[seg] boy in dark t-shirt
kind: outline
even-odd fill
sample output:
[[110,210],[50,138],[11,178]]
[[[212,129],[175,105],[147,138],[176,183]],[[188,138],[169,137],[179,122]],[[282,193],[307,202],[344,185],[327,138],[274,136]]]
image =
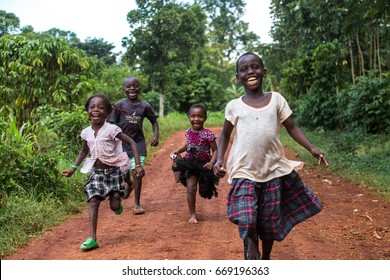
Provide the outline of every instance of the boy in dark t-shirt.
[[[158,146],[159,130],[159,126],[157,120],[158,117],[153,110],[149,103],[138,98],[141,89],[139,80],[133,76],[129,76],[124,79],[123,88],[127,98],[119,101],[115,104],[114,109],[108,120],[113,123],[119,126],[125,134],[132,138],[136,142],[140,157],[143,166],[147,152],[145,138],[143,131],[143,121],[145,117],[151,122],[154,135],[151,141],[150,146]],[[142,184],[142,178],[134,175],[130,176],[130,172],[133,173],[135,166],[131,149],[126,143],[123,143],[123,148],[127,153],[132,161],[132,165],[129,172],[125,174],[125,180],[131,190],[134,186],[134,214],[142,214],[145,212],[140,203],[140,199]]]

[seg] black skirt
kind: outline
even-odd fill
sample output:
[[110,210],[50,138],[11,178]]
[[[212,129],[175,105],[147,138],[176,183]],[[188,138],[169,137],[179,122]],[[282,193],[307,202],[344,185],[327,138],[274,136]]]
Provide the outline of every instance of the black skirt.
[[214,174],[212,170],[208,170],[203,167],[206,162],[204,161],[197,160],[179,159],[174,160],[172,168],[173,172],[180,176],[176,176],[177,180],[176,182],[180,182],[183,186],[187,187],[187,179],[192,176],[196,176],[198,181],[199,189],[199,195],[203,198],[207,199],[211,199],[214,195],[217,198],[218,194],[216,186],[219,182],[219,178]]

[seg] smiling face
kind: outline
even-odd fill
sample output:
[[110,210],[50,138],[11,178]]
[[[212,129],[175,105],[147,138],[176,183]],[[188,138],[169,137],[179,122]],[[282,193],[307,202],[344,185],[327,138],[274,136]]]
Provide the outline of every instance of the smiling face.
[[263,66],[261,59],[257,56],[253,54],[246,54],[239,58],[237,65],[237,69],[236,78],[237,82],[243,85],[247,89],[253,91],[262,88],[262,81],[265,76],[266,72]]
[[138,98],[138,96],[140,92],[140,85],[139,80],[133,77],[129,77],[124,81],[123,88],[123,89],[126,95],[130,101],[139,99]]
[[203,128],[203,126],[207,118],[204,109],[199,107],[195,107],[191,109],[188,116],[193,130],[202,130]]
[[88,112],[89,119],[93,125],[98,126],[99,126],[103,125],[109,113],[107,110],[107,107],[106,102],[103,98],[99,97],[95,97],[90,100],[87,110]]

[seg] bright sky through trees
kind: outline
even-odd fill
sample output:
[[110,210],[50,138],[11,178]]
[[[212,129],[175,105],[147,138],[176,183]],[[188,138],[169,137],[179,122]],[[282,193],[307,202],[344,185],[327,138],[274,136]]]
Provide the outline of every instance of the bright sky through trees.
[[[106,1],[86,0],[0,0],[0,10],[4,10],[8,13],[14,13],[20,20],[20,27],[31,25],[36,32],[46,31],[52,28],[57,28],[66,31],[71,31],[75,33],[79,39],[83,41],[88,37],[102,38],[109,43],[113,43],[116,47],[115,51],[121,51],[121,41],[123,37],[128,36],[129,28],[126,18],[127,13],[131,10],[136,8],[135,1],[123,0]],[[249,23],[249,29],[259,35],[263,43],[269,43],[271,40],[268,34],[270,30],[272,20],[269,14],[269,10],[270,0],[247,0],[246,13],[243,20]]]

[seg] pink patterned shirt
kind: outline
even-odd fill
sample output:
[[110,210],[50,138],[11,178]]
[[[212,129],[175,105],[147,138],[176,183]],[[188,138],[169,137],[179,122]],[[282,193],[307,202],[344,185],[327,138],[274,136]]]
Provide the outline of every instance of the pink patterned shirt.
[[[209,162],[211,160],[210,143],[216,139],[216,135],[210,130],[206,128],[200,131],[193,131],[190,127],[185,131],[185,135],[187,144],[187,149],[186,153],[185,158],[191,160],[197,159],[203,161]],[[192,146],[195,149],[191,149]]]
[[91,172],[96,161],[98,159],[105,164],[112,166],[119,166],[122,172],[129,170],[131,163],[127,153],[123,151],[122,146],[122,141],[116,138],[117,134],[123,131],[116,125],[112,124],[106,122],[99,130],[95,138],[95,131],[90,126],[82,130],[81,135],[82,139],[86,141],[88,145],[90,152],[91,158],[86,158],[80,171],[82,173],[87,173]]

